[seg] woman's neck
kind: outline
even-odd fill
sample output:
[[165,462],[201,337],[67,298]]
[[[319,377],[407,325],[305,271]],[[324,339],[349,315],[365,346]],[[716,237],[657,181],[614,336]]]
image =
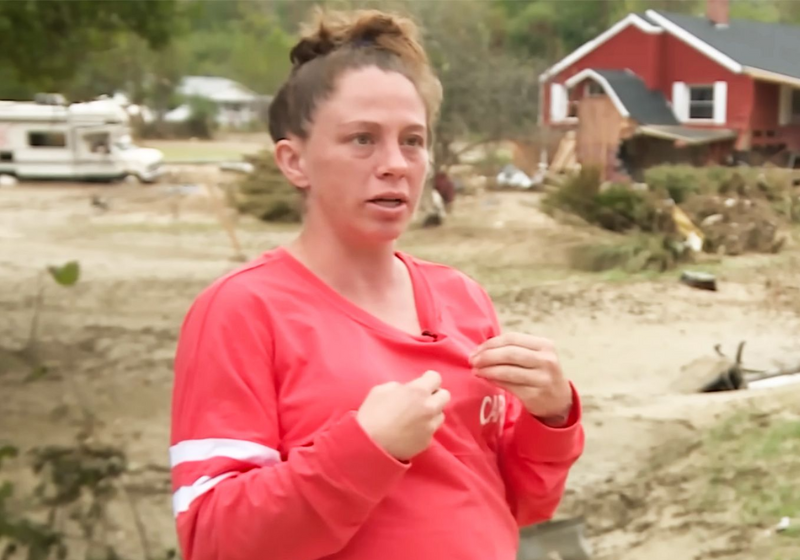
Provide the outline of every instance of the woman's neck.
[[404,281],[400,274],[407,273],[404,265],[396,258],[394,243],[377,246],[355,246],[344,242],[334,235],[317,233],[305,228],[296,240],[289,245],[290,252],[315,274],[337,291],[348,297],[356,299],[373,299],[390,292],[400,283]]

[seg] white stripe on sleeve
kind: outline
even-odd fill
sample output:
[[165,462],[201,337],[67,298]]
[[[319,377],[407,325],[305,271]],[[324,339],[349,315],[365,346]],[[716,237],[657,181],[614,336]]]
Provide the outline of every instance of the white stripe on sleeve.
[[203,461],[214,458],[223,457],[247,462],[262,466],[281,461],[279,451],[257,443],[242,440],[215,438],[210,439],[184,440],[170,447],[169,451],[171,468],[185,462]]
[[188,511],[192,502],[210,490],[223,480],[236,474],[235,472],[228,472],[212,478],[204,476],[197,480],[190,486],[184,486],[178,489],[173,495],[173,510],[175,517],[184,512]]

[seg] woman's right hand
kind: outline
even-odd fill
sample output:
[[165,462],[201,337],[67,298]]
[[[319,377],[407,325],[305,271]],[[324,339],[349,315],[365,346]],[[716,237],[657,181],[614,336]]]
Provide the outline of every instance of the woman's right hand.
[[444,409],[451,397],[449,392],[441,387],[441,377],[436,371],[427,371],[421,376],[405,384],[392,382],[376,386],[370,391],[357,413],[357,420],[365,432],[388,453],[401,461],[407,461],[428,447],[436,431],[444,422]]

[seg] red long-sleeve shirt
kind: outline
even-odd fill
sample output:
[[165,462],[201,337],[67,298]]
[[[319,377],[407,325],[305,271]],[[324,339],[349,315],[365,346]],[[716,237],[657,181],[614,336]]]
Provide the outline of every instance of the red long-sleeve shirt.
[[[477,345],[500,332],[492,303],[480,286],[455,270],[398,253],[410,271],[423,334],[415,337],[378,320],[328,287],[281,247],[215,282],[196,299],[182,327],[175,364],[171,458],[174,509],[181,547],[185,560],[367,560],[512,559],[516,556],[519,526],[549,519],[560,501],[569,469],[583,450],[580,403],[573,388],[574,408],[566,428],[548,428],[524,410],[514,396],[473,375],[467,358]],[[407,382],[428,370],[437,370],[453,397],[445,410],[446,420],[429,447],[406,464],[398,461],[373,442],[356,421],[355,412],[373,386],[390,381]]]

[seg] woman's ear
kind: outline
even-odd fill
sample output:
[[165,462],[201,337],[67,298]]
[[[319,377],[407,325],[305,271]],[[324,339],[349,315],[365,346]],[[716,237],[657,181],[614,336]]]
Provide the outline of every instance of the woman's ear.
[[281,171],[294,186],[303,189],[309,187],[309,182],[304,170],[302,155],[302,144],[300,139],[296,138],[291,138],[278,141],[275,146],[274,153],[275,161]]

